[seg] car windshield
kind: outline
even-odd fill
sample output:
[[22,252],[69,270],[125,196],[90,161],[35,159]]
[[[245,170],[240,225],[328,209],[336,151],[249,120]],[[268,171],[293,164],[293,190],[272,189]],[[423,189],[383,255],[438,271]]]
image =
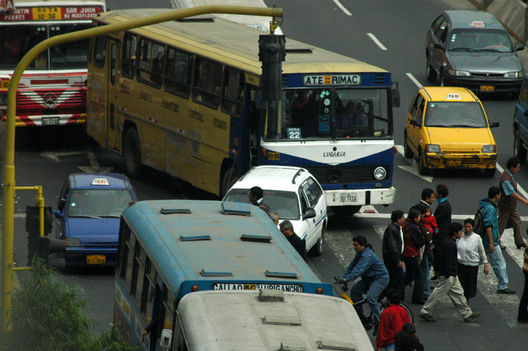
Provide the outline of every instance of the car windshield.
[[426,109],[425,120],[425,126],[432,127],[449,127],[472,128],[487,128],[488,126],[484,113],[479,103],[473,102],[429,102]]
[[[278,214],[279,220],[298,220],[300,216],[299,207],[297,196],[294,192],[281,191],[267,190],[263,190],[263,198],[266,204],[271,208],[271,212]],[[248,193],[250,189],[232,189],[225,197],[224,201],[236,202],[249,203]]]
[[506,32],[499,30],[492,30],[488,29],[486,30],[462,30],[454,31],[448,41],[448,45],[447,49],[450,51],[470,51],[474,52],[479,51],[504,52],[513,52],[513,46]]
[[[0,52],[0,69],[14,69],[20,60],[29,50],[42,41],[51,37],[79,30],[91,28],[90,24],[81,24],[77,23],[73,24],[66,24],[40,25],[17,25],[0,27],[0,35],[4,41],[4,47]],[[88,40],[81,40],[54,46],[43,52],[29,65],[28,69],[42,70],[65,69],[86,69],[87,65]]]
[[124,209],[126,208],[133,199],[129,190],[125,189],[80,189],[78,190],[74,190],[73,189],[68,208],[68,217],[119,217]]

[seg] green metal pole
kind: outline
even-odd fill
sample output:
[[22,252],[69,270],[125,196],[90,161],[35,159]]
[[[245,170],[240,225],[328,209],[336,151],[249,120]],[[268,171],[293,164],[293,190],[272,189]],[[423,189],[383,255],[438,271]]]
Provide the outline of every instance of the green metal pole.
[[14,163],[16,99],[17,88],[22,75],[29,64],[42,52],[56,45],[121,31],[192,16],[211,13],[237,14],[273,17],[274,24],[276,18],[281,18],[283,13],[282,8],[270,8],[220,5],[202,6],[180,10],[171,10],[164,13],[122,23],[107,25],[56,36],[41,42],[34,47],[20,60],[15,69],[9,84],[7,98],[7,114],[4,177],[3,202],[3,250],[1,304],[1,319],[3,331],[9,331],[11,327],[11,302],[14,266],[14,209],[15,187],[15,167]]

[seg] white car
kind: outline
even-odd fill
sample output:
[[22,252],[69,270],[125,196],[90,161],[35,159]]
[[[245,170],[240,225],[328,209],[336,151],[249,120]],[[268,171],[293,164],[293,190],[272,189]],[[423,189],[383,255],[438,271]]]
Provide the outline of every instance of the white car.
[[277,214],[279,218],[279,223],[288,219],[293,225],[295,233],[306,242],[306,250],[312,255],[321,255],[323,251],[324,232],[328,221],[326,200],[321,187],[313,175],[303,168],[280,166],[259,166],[251,169],[232,186],[222,201],[249,202],[248,193],[252,187],[257,186],[263,189],[263,201],[271,208],[271,212]]

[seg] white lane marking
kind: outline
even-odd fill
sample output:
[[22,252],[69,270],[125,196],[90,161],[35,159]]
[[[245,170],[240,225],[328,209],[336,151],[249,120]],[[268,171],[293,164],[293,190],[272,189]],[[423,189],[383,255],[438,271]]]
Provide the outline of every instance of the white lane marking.
[[340,0],[333,0],[334,3],[348,16],[352,16],[352,13],[347,10],[339,1]]
[[[478,288],[488,302],[492,305],[498,306],[497,310],[502,317],[510,327],[514,327],[518,326],[517,319],[517,311],[519,303],[519,299],[516,294],[512,295],[500,295],[496,293],[497,287],[497,280],[492,268],[489,264],[490,272],[487,276],[483,271],[483,265],[479,266],[478,281]],[[382,240],[384,232],[386,226],[382,225],[375,225],[373,226],[379,237]],[[442,303],[448,305],[452,305],[447,295],[442,299]],[[509,242],[505,243],[508,247],[514,244],[512,237]],[[509,272],[513,272],[517,270],[510,267]],[[481,323],[475,323],[475,325],[479,325]],[[506,251],[511,255],[510,251]]]
[[86,154],[86,151],[66,151],[64,152],[42,152],[41,155],[43,157],[49,158],[55,161],[56,162],[60,162],[59,157],[64,157],[78,155]]
[[408,77],[419,89],[423,87],[421,83],[410,73],[406,73],[406,74]]
[[415,165],[415,161],[413,160],[409,160],[405,158],[404,149],[403,145],[395,145],[396,148],[398,153],[402,155],[411,165],[410,166],[398,165],[398,169],[399,168],[420,178],[432,184],[433,178],[432,176],[428,176],[420,175]]
[[377,46],[382,50],[387,51],[387,48],[373,35],[375,34],[370,33],[366,33]]

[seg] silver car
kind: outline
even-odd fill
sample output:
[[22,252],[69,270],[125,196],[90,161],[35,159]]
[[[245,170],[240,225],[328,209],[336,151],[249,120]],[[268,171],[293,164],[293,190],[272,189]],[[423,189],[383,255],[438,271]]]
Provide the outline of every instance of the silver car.
[[497,18],[488,12],[482,11],[453,10],[444,12],[434,20],[426,35],[426,69],[427,79],[432,82],[438,81],[443,86],[461,86],[466,87],[478,93],[510,93],[516,97],[520,89],[523,78],[523,69],[516,52],[525,48],[522,44],[513,44],[507,32]]

